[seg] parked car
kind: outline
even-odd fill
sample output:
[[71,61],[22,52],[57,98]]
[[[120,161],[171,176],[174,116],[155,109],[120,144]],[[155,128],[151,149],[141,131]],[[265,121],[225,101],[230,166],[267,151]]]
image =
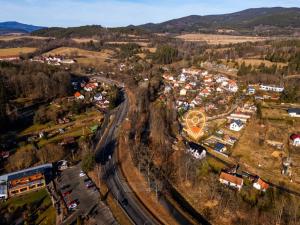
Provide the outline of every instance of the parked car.
[[71,210],[75,209],[78,205],[76,202],[77,201],[73,201],[68,204],[68,208]]
[[94,185],[92,181],[91,180],[87,180],[89,181],[84,182],[86,187],[89,188],[93,187]]
[[86,176],[86,172],[85,174],[82,170],[79,175],[81,177],[82,177]]

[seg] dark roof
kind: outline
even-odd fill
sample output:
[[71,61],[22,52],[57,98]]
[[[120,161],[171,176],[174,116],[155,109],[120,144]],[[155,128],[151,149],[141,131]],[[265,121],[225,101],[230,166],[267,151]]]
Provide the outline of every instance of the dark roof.
[[188,142],[189,147],[194,150],[198,151],[200,153],[204,150],[206,150],[206,148],[200,145],[193,142]]
[[214,149],[217,151],[221,151],[225,146],[224,144],[218,142],[218,144],[217,142]]
[[236,123],[239,127],[243,125],[242,121],[240,120],[233,120],[232,123]]
[[290,136],[291,140],[296,140],[294,139],[300,138],[300,134],[294,134]]
[[300,114],[300,108],[290,108],[292,109],[288,109],[288,113],[293,113]]

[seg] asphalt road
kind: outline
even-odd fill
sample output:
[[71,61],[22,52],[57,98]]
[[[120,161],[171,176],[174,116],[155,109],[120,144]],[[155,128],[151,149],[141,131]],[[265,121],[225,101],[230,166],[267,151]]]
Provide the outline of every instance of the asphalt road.
[[[118,201],[131,220],[133,224],[162,224],[162,222],[149,212],[146,206],[142,204],[131,190],[124,178],[122,173],[120,172],[117,154],[114,154],[119,127],[126,117],[129,106],[128,98],[124,89],[123,88],[124,101],[110,114],[115,116],[109,125],[107,130],[102,132],[103,135],[96,148],[96,160],[102,164],[102,168],[104,168],[104,178],[111,192]],[[159,201],[173,217],[177,222],[179,224],[191,224],[189,219],[185,218],[186,214],[184,214],[164,198],[161,195]],[[183,210],[201,224],[210,224],[201,215],[197,214],[196,216],[190,213],[192,211],[185,208]],[[94,77],[99,81],[114,84],[120,87],[124,87],[124,84],[101,77]]]
[[[107,185],[113,195],[118,201],[126,213],[134,224],[161,224],[153,215],[148,212],[147,208],[142,205],[128,186],[119,168],[119,164],[116,153],[114,154],[118,132],[119,127],[126,117],[128,111],[129,105],[127,95],[123,89],[124,97],[123,102],[119,105],[114,114],[115,116],[109,127],[109,128],[102,138],[102,143],[100,147],[96,149],[96,158],[98,162],[102,164],[104,171],[103,175]],[[96,77],[98,81],[106,82],[111,84],[115,84],[121,87],[124,85],[101,77]]]

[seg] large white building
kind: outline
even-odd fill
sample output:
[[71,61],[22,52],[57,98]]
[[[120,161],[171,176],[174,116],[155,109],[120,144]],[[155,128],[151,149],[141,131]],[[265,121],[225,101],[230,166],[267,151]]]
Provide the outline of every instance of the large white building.
[[273,85],[260,85],[260,90],[267,91],[279,92],[283,92],[284,91],[284,87],[281,87]]

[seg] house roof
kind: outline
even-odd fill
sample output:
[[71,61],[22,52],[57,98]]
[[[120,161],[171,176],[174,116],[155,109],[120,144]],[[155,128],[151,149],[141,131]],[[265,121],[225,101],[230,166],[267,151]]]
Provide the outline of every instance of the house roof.
[[189,142],[188,144],[190,148],[200,153],[204,150],[206,150],[206,148],[200,145],[193,142]]
[[300,108],[290,108],[292,109],[288,109],[288,112],[289,114],[292,113],[300,114]]
[[294,134],[290,136],[290,139],[293,140],[300,138],[300,134]]
[[239,177],[223,172],[221,172],[220,177],[220,179],[222,179],[238,185],[242,185],[243,183],[243,179]]
[[217,151],[221,151],[225,146],[225,145],[219,142],[217,143],[216,144],[214,149]]
[[48,170],[52,170],[52,164],[45,164],[43,165],[37,166],[14,172],[0,176],[0,182],[2,181],[6,181],[6,182],[11,180],[23,178],[22,177],[30,176],[34,174],[41,173],[43,173]]
[[232,120],[232,123],[236,123],[240,128],[243,124],[241,120]]
[[269,188],[269,184],[264,181],[260,178],[259,178],[256,183],[258,183],[260,185],[261,189],[264,189],[265,190]]
[[73,95],[76,97],[80,97],[81,95],[81,93],[79,92],[77,92]]

